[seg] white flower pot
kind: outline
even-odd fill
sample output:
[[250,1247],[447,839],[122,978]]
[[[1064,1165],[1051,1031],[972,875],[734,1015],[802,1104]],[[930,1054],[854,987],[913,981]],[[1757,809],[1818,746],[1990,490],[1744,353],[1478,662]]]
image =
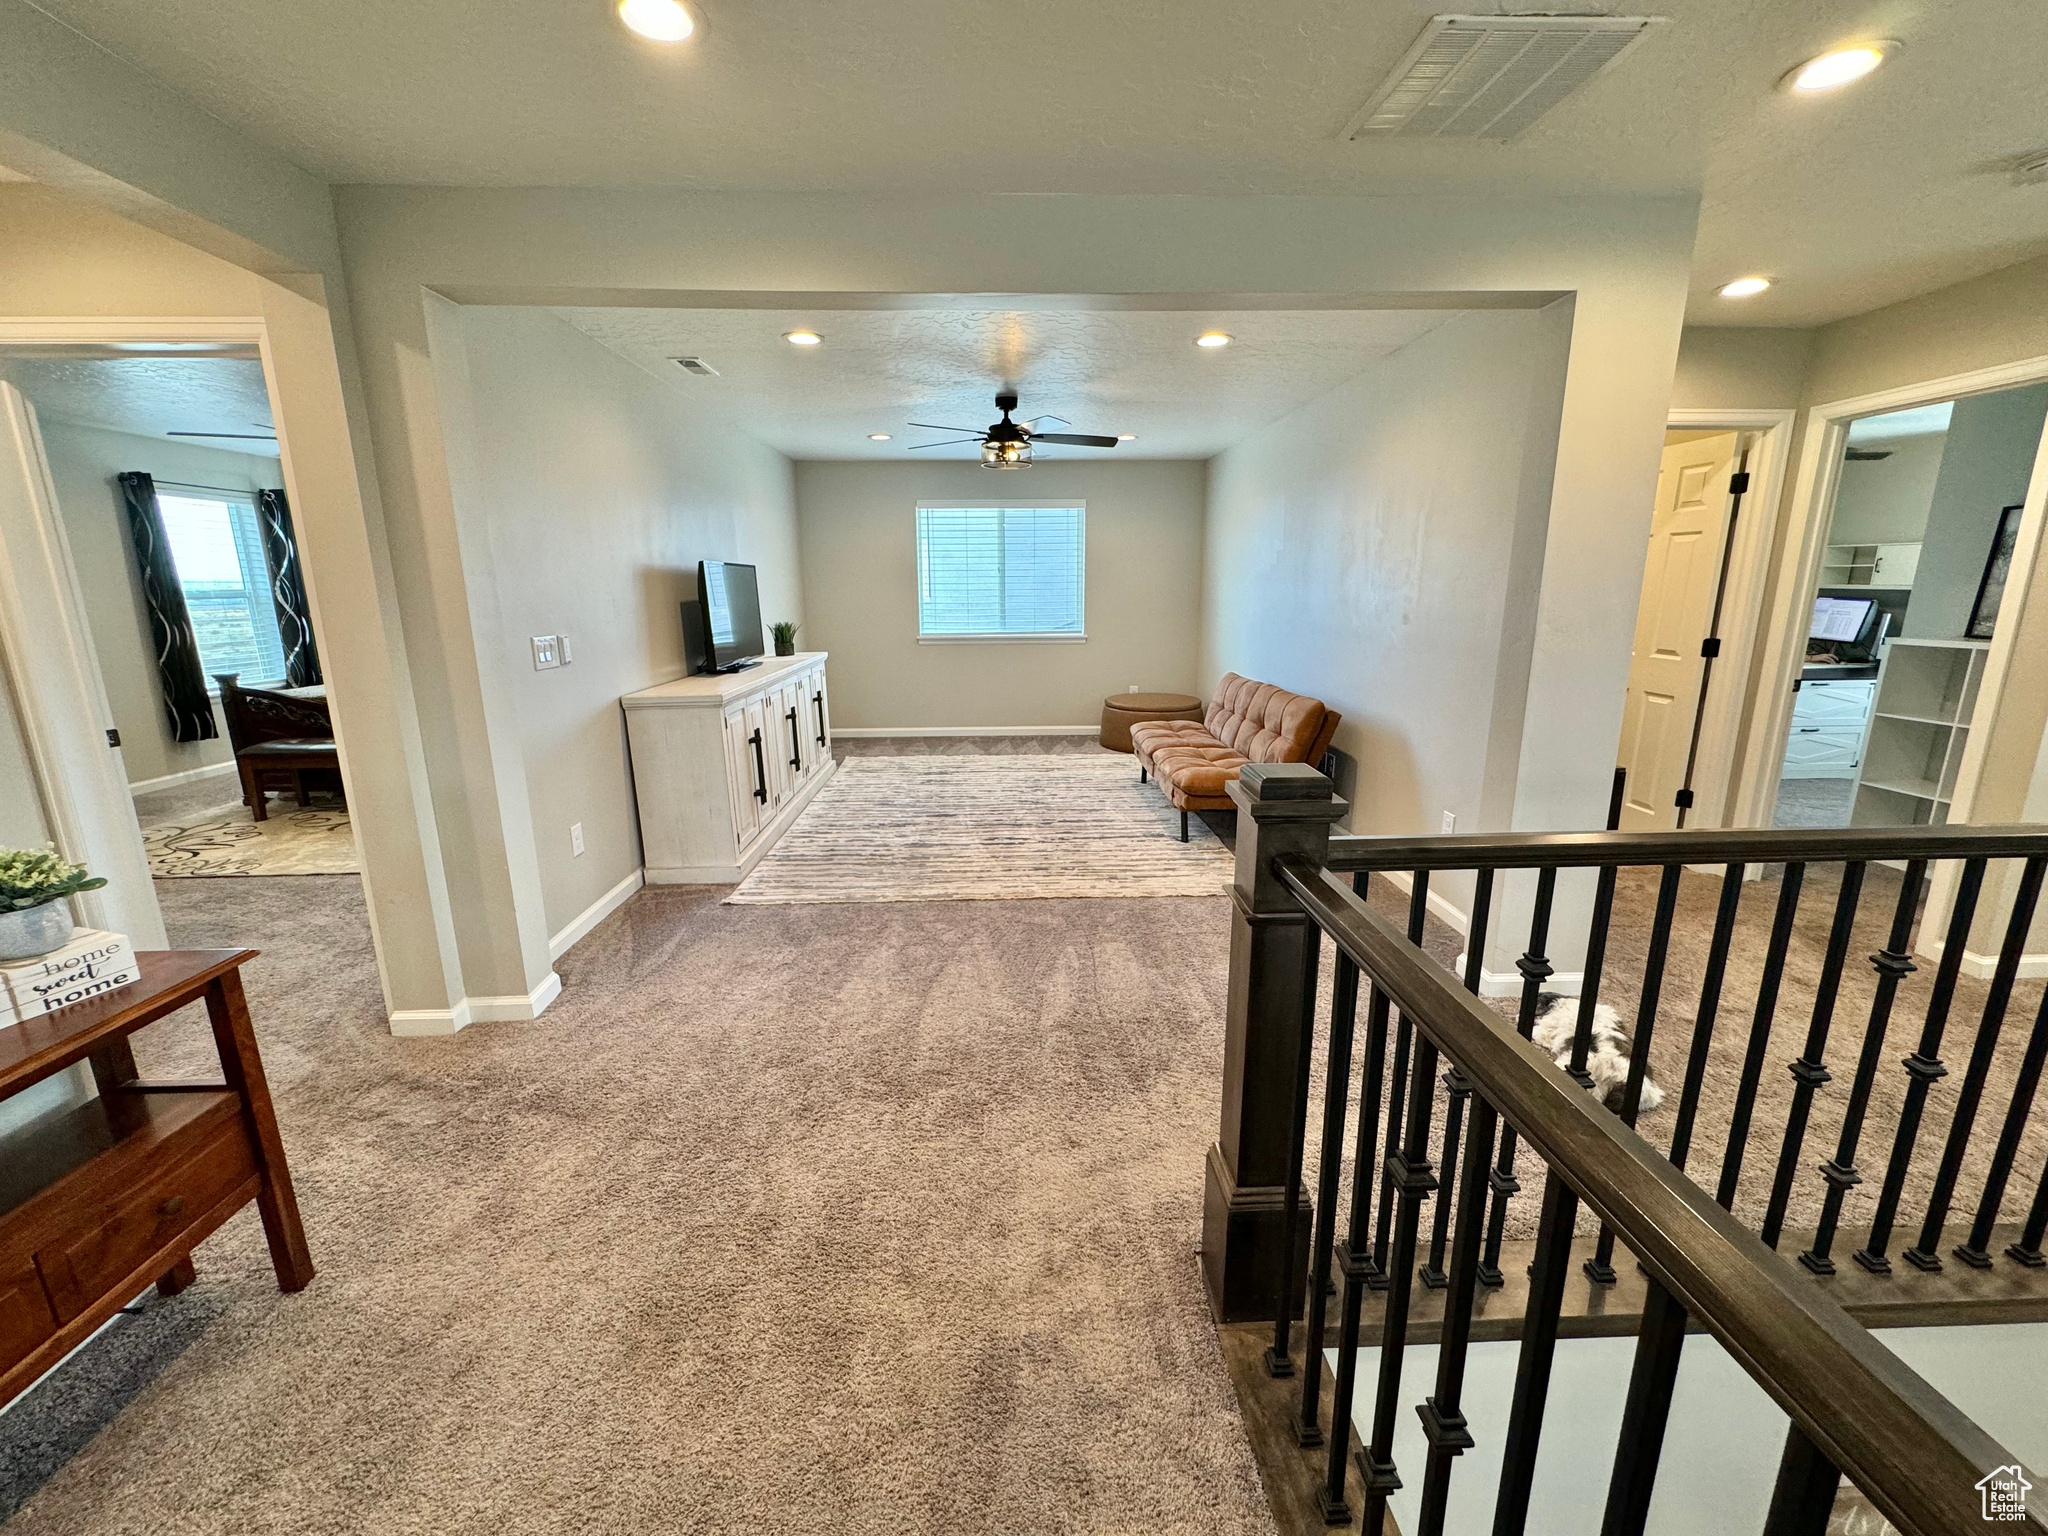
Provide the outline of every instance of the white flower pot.
[[70,939],[74,926],[66,900],[59,898],[30,908],[0,912],[0,962],[28,959],[45,954],[60,947]]

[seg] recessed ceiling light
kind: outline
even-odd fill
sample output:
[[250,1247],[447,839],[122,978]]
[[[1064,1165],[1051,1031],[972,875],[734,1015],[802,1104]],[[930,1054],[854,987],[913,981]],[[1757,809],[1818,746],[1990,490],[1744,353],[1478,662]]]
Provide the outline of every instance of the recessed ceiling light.
[[1126,442],[1137,440],[1137,434],[1126,433],[1118,435],[1118,441]]
[[695,32],[695,21],[689,10],[678,0],[618,0],[617,13],[623,24],[638,35],[654,41],[671,43],[686,40]]
[[1210,331],[1196,337],[1195,344],[1200,347],[1213,349],[1229,346],[1233,339],[1229,334],[1218,331]]
[[891,440],[891,434],[885,433],[872,433],[868,435],[870,441],[879,442],[886,442]]
[[812,347],[821,344],[822,337],[813,331],[805,330],[796,330],[785,334],[784,339],[792,345],[802,347]]
[[1899,44],[1891,39],[1857,44],[1829,51],[1796,67],[1783,77],[1781,84],[1786,89],[1804,93],[1821,92],[1834,89],[1860,79],[1876,70]]
[[1734,280],[1722,286],[1718,291],[1720,296],[1726,298],[1743,298],[1757,295],[1772,287],[1771,279],[1759,276],[1749,276]]

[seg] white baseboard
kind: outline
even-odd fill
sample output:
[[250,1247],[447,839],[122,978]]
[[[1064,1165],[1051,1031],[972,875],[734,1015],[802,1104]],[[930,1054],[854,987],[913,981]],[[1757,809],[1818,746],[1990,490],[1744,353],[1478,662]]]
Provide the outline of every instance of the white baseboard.
[[[1990,979],[1996,971],[1998,955],[1971,951],[1966,949],[1960,967],[1962,973],[1977,979]],[[2039,979],[2048,976],[2048,954],[2023,952],[2016,973],[2018,979]],[[1945,947],[1944,942],[1938,939],[1930,941],[1917,951],[1931,961],[1938,963]]]
[[403,1010],[390,1015],[389,1025],[392,1035],[402,1037],[445,1036],[455,1034],[472,1023],[526,1021],[538,1018],[561,993],[560,977],[551,970],[545,979],[528,994],[465,997],[449,1010]]
[[236,764],[233,759],[143,781],[133,781],[127,787],[132,796],[175,787],[209,777],[235,774]]
[[1078,726],[1000,726],[853,728],[834,726],[832,734],[837,737],[868,739],[890,738],[935,737],[1020,736],[1097,736],[1100,728],[1096,725]]
[[[1524,980],[1518,971],[1495,972],[1481,968],[1479,995],[1483,998],[1501,998],[1520,997]],[[1576,997],[1583,990],[1583,972],[1557,972],[1544,981],[1541,991]],[[1462,981],[1467,956],[1460,954],[1455,965],[1455,974]]]
[[549,946],[551,962],[559,960],[564,954],[646,884],[644,870],[636,868],[551,938]]

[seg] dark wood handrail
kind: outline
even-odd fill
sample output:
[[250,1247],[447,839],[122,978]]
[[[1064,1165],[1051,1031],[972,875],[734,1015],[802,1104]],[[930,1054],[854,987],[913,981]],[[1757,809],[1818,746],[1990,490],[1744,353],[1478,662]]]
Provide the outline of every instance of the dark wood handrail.
[[[1578,1088],[1506,1020],[1477,1001],[1351,891],[1341,877],[1306,859],[1281,859],[1272,870],[1314,921],[1439,1049],[1560,1176],[1611,1226],[1654,1277],[1706,1326],[1821,1450],[1905,1533],[1950,1533],[1980,1528],[1978,1480],[2017,1459],[1733,1218],[1611,1113]],[[1663,849],[1697,836],[1726,839],[1729,833],[1620,835]],[[1399,840],[1409,848],[1464,839]],[[1647,862],[1679,861],[1684,854],[1655,853]],[[2048,835],[2030,831],[2026,837],[2048,848]],[[2048,1530],[2032,1513],[2024,1529]],[[1418,867],[1405,856],[1391,867]]]
[[1861,827],[1826,829],[1750,829],[1665,832],[1577,832],[1396,837],[1347,835],[1329,838],[1328,867],[1339,870],[1391,871],[1700,864],[1818,862],[1888,859],[1939,859],[2024,857],[2048,854],[2048,827],[2037,824],[1927,828]]

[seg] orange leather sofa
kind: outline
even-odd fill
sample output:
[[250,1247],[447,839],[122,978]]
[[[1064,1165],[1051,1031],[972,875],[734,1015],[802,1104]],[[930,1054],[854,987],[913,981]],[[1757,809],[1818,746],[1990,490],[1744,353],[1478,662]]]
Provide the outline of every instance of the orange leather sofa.
[[1192,811],[1234,809],[1226,788],[1246,763],[1319,762],[1330,745],[1341,716],[1318,700],[1228,673],[1218,685],[1202,721],[1145,721],[1132,725],[1131,736],[1143,778],[1156,779],[1172,804],[1181,811],[1181,841],[1188,841],[1188,814]]

